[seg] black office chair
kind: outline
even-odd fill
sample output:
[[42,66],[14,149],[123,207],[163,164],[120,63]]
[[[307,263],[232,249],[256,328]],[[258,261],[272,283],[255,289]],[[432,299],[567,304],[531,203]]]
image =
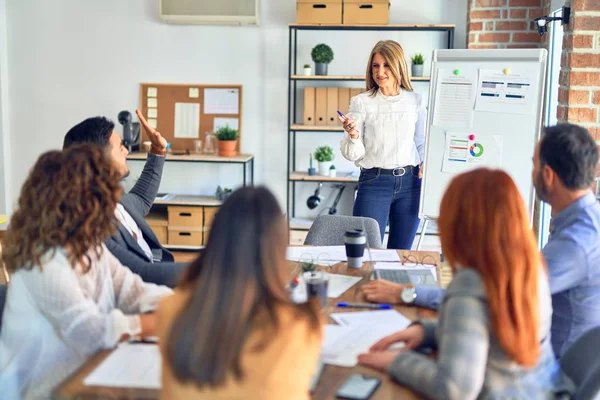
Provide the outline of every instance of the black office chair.
[[577,339],[573,344],[564,354],[560,359],[561,368],[565,373],[576,385],[575,399],[600,399],[600,325],[590,330]]
[[0,330],[1,332],[2,324],[2,320],[5,302],[6,301],[7,289],[8,289],[6,284],[0,284]]

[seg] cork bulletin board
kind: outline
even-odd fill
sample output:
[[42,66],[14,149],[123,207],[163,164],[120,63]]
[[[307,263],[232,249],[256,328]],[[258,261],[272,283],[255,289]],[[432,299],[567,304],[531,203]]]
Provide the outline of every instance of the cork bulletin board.
[[[238,129],[239,135],[236,151],[241,152],[240,147],[242,132],[242,85],[167,84],[163,83],[141,83],[140,88],[140,109],[151,126],[155,127],[170,144],[173,151],[194,150],[194,140],[202,140],[203,144],[207,132],[214,132],[218,127],[226,125]],[[144,140],[145,135],[140,135],[140,144]]]

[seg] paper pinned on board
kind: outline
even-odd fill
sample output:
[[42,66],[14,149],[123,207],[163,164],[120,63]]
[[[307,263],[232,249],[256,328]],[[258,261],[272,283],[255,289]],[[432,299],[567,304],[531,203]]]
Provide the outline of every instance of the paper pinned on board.
[[213,123],[213,130],[216,131],[220,128],[226,126],[233,129],[239,130],[239,119],[237,118],[225,118],[215,117]]
[[204,114],[239,114],[239,89],[225,89],[208,88],[204,90]]
[[174,134],[175,138],[189,138],[196,139],[199,137],[200,117],[200,103],[175,103],[175,129]]
[[147,112],[147,118],[157,118],[158,115],[157,108],[149,108]]
[[442,172],[455,174],[465,172],[478,167],[500,168],[503,151],[503,137],[499,135],[493,135],[477,133],[473,134],[467,133],[446,132],[446,140],[442,165]]
[[147,106],[150,108],[156,108],[157,106],[157,99],[155,98],[148,98],[147,101]]
[[155,87],[148,87],[147,90],[147,97],[157,97],[157,95],[158,89]]
[[122,343],[89,375],[84,380],[84,384],[88,386],[97,386],[130,388],[161,389],[161,357],[158,345],[150,344],[138,344]]
[[440,69],[437,76],[437,84],[435,102],[434,106],[433,125],[451,128],[470,129],[473,125],[474,94],[476,81],[476,77],[468,73],[464,73],[454,74],[448,70]]
[[502,113],[528,114],[533,112],[535,98],[532,88],[532,82],[531,77],[525,75],[519,74],[506,73],[502,70],[492,70],[480,69],[479,74],[475,107],[475,111],[482,111]]

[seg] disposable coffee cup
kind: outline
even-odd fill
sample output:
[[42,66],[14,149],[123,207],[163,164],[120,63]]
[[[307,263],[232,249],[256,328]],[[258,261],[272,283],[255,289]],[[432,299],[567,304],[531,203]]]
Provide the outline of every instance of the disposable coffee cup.
[[306,287],[307,297],[310,301],[313,298],[318,298],[323,309],[327,306],[328,281],[328,277],[326,273],[318,271],[311,271],[303,273],[303,277],[306,283]]
[[346,250],[347,262],[349,267],[354,268],[360,268],[362,267],[364,252],[366,244],[366,236],[362,230],[363,229],[354,229],[356,230],[347,231],[344,236],[344,241]]

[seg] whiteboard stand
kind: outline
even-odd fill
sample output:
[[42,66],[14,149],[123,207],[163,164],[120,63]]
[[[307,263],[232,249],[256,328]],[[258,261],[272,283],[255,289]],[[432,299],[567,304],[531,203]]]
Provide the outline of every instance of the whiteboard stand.
[[422,243],[425,236],[426,230],[428,226],[429,220],[429,218],[425,217],[424,216],[424,220],[422,230],[420,234],[419,233],[419,238],[417,243],[417,247],[416,250],[419,251],[421,250]]

